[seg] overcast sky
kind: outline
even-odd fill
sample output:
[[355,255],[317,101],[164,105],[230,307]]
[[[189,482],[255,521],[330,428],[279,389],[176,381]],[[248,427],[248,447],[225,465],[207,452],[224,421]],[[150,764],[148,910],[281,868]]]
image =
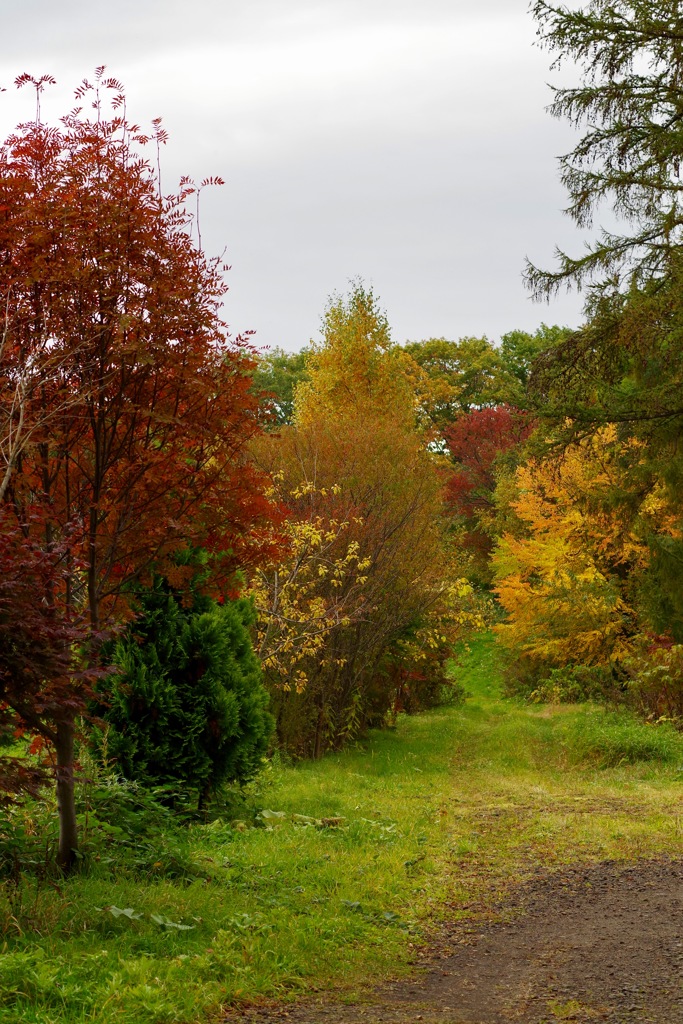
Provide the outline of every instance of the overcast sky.
[[547,116],[550,55],[534,47],[535,30],[524,0],[183,0],[4,0],[0,56],[0,134],[5,137],[19,120],[31,117],[31,94],[10,87],[17,73],[52,73],[59,81],[42,103],[47,120],[72,108],[72,89],[100,63],[125,83],[130,117],[143,124],[160,114],[171,137],[163,156],[163,185],[169,191],[182,174],[223,176],[227,185],[203,194],[202,233],[206,250],[225,254],[231,266],[226,314],[234,332],[255,328],[257,344],[297,349],[316,336],[327,297],[358,276],[373,286],[389,316],[395,340],[487,334],[492,340],[515,328],[534,330],[541,322],[578,324],[581,297],[563,296],[548,305],[532,304],[520,278],[525,255],[547,267],[556,244],[577,253],[582,242],[561,209],[567,202],[558,180],[556,157],[573,146],[571,130]]

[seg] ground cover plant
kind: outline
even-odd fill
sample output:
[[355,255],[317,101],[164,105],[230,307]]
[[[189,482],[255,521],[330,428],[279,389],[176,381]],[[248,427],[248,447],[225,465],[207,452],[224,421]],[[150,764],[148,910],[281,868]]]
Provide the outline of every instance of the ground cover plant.
[[323,988],[348,998],[369,981],[409,970],[438,919],[492,916],[497,899],[539,868],[614,859],[630,861],[662,853],[683,854],[683,739],[671,727],[645,725],[626,712],[610,712],[598,705],[540,705],[502,697],[499,652],[486,636],[461,656],[458,677],[470,695],[464,703],[399,719],[397,729],[375,733],[350,750],[297,766],[269,763],[259,784],[222,815],[187,825],[133,785],[94,783],[81,793],[80,814],[85,861],[81,872],[64,881],[44,869],[54,827],[54,810],[34,804],[8,812],[3,824],[4,875],[0,916],[4,954],[0,966],[0,1021],[46,1024],[54,1022],[198,1022],[216,1017],[220,1006],[296,998]]

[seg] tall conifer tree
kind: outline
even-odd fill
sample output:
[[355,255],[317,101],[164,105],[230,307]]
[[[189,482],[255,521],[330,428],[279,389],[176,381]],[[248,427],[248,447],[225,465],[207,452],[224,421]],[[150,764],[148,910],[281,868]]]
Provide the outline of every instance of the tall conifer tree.
[[562,179],[571,200],[567,211],[579,227],[590,227],[597,209],[606,202],[624,223],[624,232],[602,230],[583,256],[573,257],[557,250],[559,267],[551,272],[527,265],[527,281],[537,296],[549,296],[563,285],[619,285],[635,276],[637,284],[666,272],[671,254],[683,241],[683,182],[679,176],[683,149],[683,8],[679,0],[593,0],[580,9],[538,0],[532,6],[541,46],[557,53],[554,67],[571,60],[583,68],[583,79],[577,87],[555,88],[550,113],[586,130],[575,148],[560,160]]

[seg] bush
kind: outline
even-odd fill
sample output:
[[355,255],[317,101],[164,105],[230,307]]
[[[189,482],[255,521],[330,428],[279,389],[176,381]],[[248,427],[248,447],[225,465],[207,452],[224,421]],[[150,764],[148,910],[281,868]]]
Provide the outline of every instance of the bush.
[[683,645],[652,647],[645,655],[630,660],[627,667],[630,677],[626,691],[628,701],[645,719],[657,721],[668,720],[680,726],[683,721]]
[[140,597],[141,616],[110,649],[111,662],[120,670],[108,683],[106,698],[97,710],[105,725],[95,731],[95,742],[101,758],[114,764],[124,776],[148,786],[181,783],[199,790],[200,801],[226,781],[244,783],[257,773],[272,734],[273,720],[267,710],[268,696],[262,685],[260,668],[252,649],[248,630],[254,614],[248,601],[234,601],[221,604],[196,596],[191,609],[185,609],[169,586],[160,580]]
[[546,677],[539,682],[529,696],[532,701],[539,703],[579,703],[592,700],[603,701],[610,697],[614,688],[614,681],[609,668],[605,666],[574,665],[551,669]]

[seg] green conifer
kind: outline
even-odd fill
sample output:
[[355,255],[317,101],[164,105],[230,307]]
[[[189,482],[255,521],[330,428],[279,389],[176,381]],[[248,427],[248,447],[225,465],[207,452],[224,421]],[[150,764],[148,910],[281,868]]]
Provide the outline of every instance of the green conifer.
[[[251,645],[249,630],[253,615],[251,605],[246,600],[226,601],[223,605],[197,594],[188,609],[165,581],[157,579],[152,587],[139,596],[141,615],[113,645],[110,661],[120,670],[109,683],[108,704],[98,710],[106,725],[106,754],[124,775],[147,785],[178,783],[198,789],[201,801],[225,782],[245,782],[256,774],[270,739],[274,721],[267,710],[268,696],[262,685],[261,670]],[[104,740],[103,730],[97,730],[100,750]]]

